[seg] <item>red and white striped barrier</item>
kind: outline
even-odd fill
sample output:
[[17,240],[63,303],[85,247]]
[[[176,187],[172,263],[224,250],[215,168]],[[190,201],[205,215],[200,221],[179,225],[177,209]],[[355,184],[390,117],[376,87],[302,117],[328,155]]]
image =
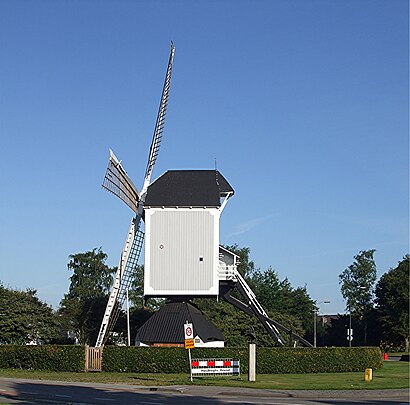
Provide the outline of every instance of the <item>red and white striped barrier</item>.
[[223,375],[240,375],[240,361],[232,359],[192,359],[191,368],[192,376]]

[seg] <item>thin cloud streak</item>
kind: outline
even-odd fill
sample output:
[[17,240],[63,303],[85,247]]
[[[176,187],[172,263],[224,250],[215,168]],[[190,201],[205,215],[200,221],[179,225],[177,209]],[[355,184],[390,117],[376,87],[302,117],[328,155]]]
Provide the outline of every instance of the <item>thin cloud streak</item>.
[[241,235],[248,232],[254,228],[267,221],[273,217],[277,215],[278,214],[271,214],[269,215],[252,219],[237,225],[235,230],[229,234],[228,233],[227,237],[231,237]]

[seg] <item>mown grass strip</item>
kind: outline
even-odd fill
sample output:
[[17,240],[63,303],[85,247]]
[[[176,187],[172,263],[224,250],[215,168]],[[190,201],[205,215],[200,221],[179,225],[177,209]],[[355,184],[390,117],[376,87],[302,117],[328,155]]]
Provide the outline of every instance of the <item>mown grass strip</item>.
[[[409,364],[404,362],[385,362],[382,368],[373,372],[373,382],[368,383],[364,382],[364,372],[338,373],[300,374],[257,374],[257,381],[253,383],[247,382],[247,375],[242,375],[240,379],[235,377],[219,378],[210,377],[194,379],[193,385],[214,385],[232,387],[247,387],[263,389],[306,390],[341,390],[404,389],[409,388]],[[120,384],[147,386],[182,385],[190,385],[189,376],[185,374],[146,373],[142,374],[132,373],[118,373],[112,372],[90,373],[60,372],[27,370],[0,369],[0,377],[33,379],[76,382],[82,382]]]

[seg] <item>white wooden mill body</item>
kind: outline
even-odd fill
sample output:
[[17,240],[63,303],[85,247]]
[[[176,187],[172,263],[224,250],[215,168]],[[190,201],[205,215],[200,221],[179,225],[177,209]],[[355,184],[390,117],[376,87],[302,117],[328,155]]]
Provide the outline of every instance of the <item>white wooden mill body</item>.
[[219,277],[218,273],[220,268],[219,223],[221,213],[229,197],[235,192],[222,175],[217,170],[179,170],[166,172],[150,185],[144,206],[145,224],[144,297],[214,297],[219,295]]

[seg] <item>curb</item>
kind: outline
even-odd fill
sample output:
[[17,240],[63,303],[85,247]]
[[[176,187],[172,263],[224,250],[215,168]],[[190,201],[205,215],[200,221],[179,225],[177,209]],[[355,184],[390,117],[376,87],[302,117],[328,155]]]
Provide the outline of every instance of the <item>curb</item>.
[[246,397],[283,398],[359,398],[377,399],[394,398],[401,398],[409,396],[409,391],[405,389],[379,390],[291,390],[276,390],[264,389],[242,388],[228,388],[217,386],[161,386],[157,387],[151,387],[151,391],[154,389],[159,392],[175,392],[187,395],[205,395],[208,393],[219,396],[231,396],[240,395]]
[[[126,391],[130,392],[147,391],[162,393],[171,392],[183,395],[192,396],[236,396],[266,398],[304,398],[327,399],[358,398],[375,399],[398,398],[409,398],[409,389],[365,390],[278,390],[234,387],[236,388],[219,386],[183,385],[155,386],[146,386],[123,384],[90,383],[88,382],[68,382],[52,380],[24,379],[17,379],[22,382],[55,385],[64,384],[68,386],[76,386],[98,388],[114,391]],[[8,380],[12,382],[16,382],[15,378],[1,378],[1,380]]]

